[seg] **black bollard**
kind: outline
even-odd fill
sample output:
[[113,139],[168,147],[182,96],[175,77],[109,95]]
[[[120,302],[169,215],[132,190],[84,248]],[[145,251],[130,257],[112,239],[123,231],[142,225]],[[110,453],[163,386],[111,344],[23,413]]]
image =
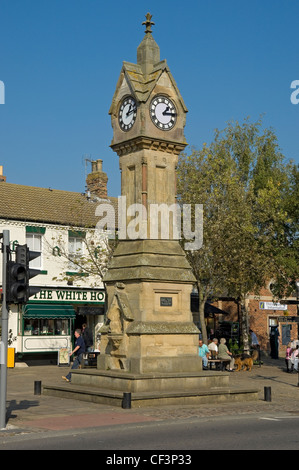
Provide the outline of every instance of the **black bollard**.
[[131,393],[129,392],[125,392],[123,393],[122,408],[125,409],[130,409],[131,407]]
[[271,387],[264,387],[264,397],[265,401],[270,402],[271,402]]
[[43,382],[39,381],[34,381],[34,395],[41,395],[41,383]]

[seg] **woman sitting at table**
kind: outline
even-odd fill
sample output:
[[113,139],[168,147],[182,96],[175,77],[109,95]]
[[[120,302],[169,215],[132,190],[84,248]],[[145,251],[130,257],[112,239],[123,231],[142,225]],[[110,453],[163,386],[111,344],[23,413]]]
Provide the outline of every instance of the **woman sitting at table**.
[[229,370],[231,373],[234,369],[234,363],[235,361],[233,357],[232,358],[232,354],[228,349],[225,343],[226,343],[226,339],[225,338],[221,338],[218,352],[218,359],[226,359],[230,360],[229,367],[228,371]]

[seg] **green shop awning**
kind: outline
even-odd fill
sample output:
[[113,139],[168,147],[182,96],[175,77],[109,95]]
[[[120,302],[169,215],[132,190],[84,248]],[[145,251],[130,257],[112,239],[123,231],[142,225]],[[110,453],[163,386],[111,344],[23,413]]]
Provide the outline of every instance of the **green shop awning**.
[[37,319],[48,318],[52,319],[56,318],[71,319],[76,317],[76,313],[73,307],[69,305],[61,305],[57,304],[53,305],[33,304],[28,304],[24,307],[23,316],[24,318]]

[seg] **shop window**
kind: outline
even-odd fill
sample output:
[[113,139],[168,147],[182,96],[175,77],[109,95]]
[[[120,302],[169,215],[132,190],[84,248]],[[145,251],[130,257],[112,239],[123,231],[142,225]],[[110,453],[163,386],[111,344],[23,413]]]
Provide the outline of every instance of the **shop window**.
[[24,336],[38,335],[39,336],[58,336],[56,335],[66,336],[70,335],[70,319],[49,319],[45,318],[41,319],[30,319],[24,318]]

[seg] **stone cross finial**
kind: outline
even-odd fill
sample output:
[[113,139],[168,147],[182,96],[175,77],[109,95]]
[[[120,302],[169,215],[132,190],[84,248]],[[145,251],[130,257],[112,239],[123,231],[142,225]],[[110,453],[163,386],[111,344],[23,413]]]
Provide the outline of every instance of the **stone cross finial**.
[[154,25],[155,25],[155,23],[151,21],[152,15],[150,13],[146,13],[148,14],[144,17],[146,17],[146,21],[141,24],[146,26],[146,28],[145,33],[147,34],[148,33],[152,33],[151,26]]

